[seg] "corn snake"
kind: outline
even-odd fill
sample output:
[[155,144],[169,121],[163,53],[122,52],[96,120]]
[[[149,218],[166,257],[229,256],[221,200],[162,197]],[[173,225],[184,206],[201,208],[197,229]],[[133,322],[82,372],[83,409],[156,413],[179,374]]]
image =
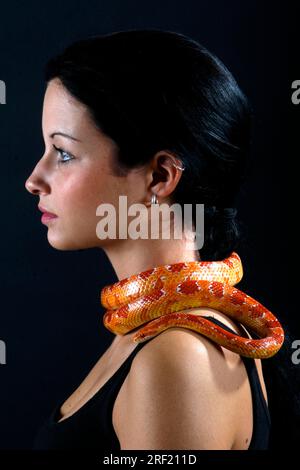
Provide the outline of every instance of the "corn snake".
[[[229,257],[221,261],[191,261],[159,266],[123,279],[118,282],[104,287],[101,291],[101,304],[106,310],[103,319],[104,326],[113,333],[123,335],[145,324],[137,330],[133,338],[133,342],[139,343],[152,337],[171,327],[181,327],[190,329],[202,334],[216,343],[242,356],[261,359],[271,357],[278,352],[284,341],[284,332],[280,323],[274,315],[260,303],[242,291],[234,287],[241,279],[243,275],[243,269],[240,257],[235,251]],[[258,339],[243,337],[229,332],[203,317],[179,311],[197,307],[208,307],[218,310],[255,333]]]

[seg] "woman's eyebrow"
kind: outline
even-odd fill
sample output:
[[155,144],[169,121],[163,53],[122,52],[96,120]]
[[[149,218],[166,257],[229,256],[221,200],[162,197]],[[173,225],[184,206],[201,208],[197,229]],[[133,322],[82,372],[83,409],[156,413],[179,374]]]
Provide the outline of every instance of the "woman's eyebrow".
[[54,132],[48,137],[52,138],[56,135],[60,135],[67,138],[80,142],[81,142],[80,140],[72,136],[62,132]]

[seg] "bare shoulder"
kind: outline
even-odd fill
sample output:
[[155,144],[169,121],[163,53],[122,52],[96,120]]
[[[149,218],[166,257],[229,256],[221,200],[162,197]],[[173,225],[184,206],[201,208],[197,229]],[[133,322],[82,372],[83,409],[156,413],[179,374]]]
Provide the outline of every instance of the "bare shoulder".
[[[214,391],[216,395],[220,392],[223,393],[232,388],[232,383],[233,376],[237,377],[237,372],[244,369],[240,356],[218,345],[197,332],[184,328],[176,327],[172,327],[158,335],[146,344],[135,357],[132,364],[131,370],[129,375],[149,378],[149,380],[156,378],[164,380],[168,380],[168,378],[186,381],[194,382],[197,387],[200,385],[211,387],[211,392]],[[159,373],[162,377],[157,377]]]
[[[146,344],[138,353],[133,360],[126,384],[126,404],[119,416],[118,435],[122,449],[231,449],[235,442],[240,415],[239,415],[241,396],[249,395],[249,386],[243,365],[240,357],[191,330],[183,328],[172,327],[158,335]],[[251,411],[251,401],[249,405]]]
[[130,374],[139,373],[147,374],[148,370],[151,374],[156,370],[164,373],[164,365],[168,366],[168,372],[174,370],[179,374],[188,375],[189,372],[193,377],[203,374],[208,377],[207,373],[212,374],[216,366],[221,365],[223,370],[225,364],[232,366],[239,363],[241,358],[237,355],[214,343],[201,334],[186,328],[172,327],[159,334],[145,345],[134,358],[131,369]]

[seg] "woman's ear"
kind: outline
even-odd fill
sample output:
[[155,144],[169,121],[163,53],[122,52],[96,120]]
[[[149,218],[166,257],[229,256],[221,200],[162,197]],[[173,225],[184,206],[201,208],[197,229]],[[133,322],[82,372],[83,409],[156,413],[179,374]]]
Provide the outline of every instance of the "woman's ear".
[[158,198],[163,200],[168,198],[174,191],[182,175],[182,171],[184,171],[184,167],[181,161],[172,153],[166,150],[164,150],[156,153],[151,162],[149,168],[149,197],[151,200],[151,196],[154,192]]

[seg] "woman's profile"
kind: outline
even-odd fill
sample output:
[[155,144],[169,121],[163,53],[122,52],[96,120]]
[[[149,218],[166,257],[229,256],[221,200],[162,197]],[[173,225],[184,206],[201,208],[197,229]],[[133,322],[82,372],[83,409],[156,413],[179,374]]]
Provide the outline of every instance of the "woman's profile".
[[[222,62],[199,43],[179,33],[155,30],[133,30],[92,37],[75,42],[47,63],[45,71],[46,87],[43,106],[42,127],[45,144],[45,152],[26,181],[26,189],[37,197],[49,243],[58,250],[73,250],[99,247],[105,251],[120,282],[163,265],[177,267],[180,263],[221,262],[236,252],[241,237],[236,206],[239,189],[245,177],[251,130],[251,111],[247,99],[232,75]],[[76,390],[57,406],[36,437],[35,449],[239,449],[268,449],[271,429],[271,419],[261,359],[245,357],[216,343],[198,332],[178,325],[164,330],[147,341],[137,343],[133,340],[141,324],[127,329],[125,334],[116,334],[111,344]],[[111,204],[116,210],[117,229],[127,230],[119,221],[119,195],[127,196],[127,207],[137,203],[143,204],[149,217],[151,206],[159,204],[204,204],[204,243],[200,249],[190,250],[186,239],[100,237],[96,229],[99,219],[97,208],[102,204]],[[203,306],[184,308],[185,313],[208,319],[216,326],[247,340],[255,339],[250,330],[217,308]]]

